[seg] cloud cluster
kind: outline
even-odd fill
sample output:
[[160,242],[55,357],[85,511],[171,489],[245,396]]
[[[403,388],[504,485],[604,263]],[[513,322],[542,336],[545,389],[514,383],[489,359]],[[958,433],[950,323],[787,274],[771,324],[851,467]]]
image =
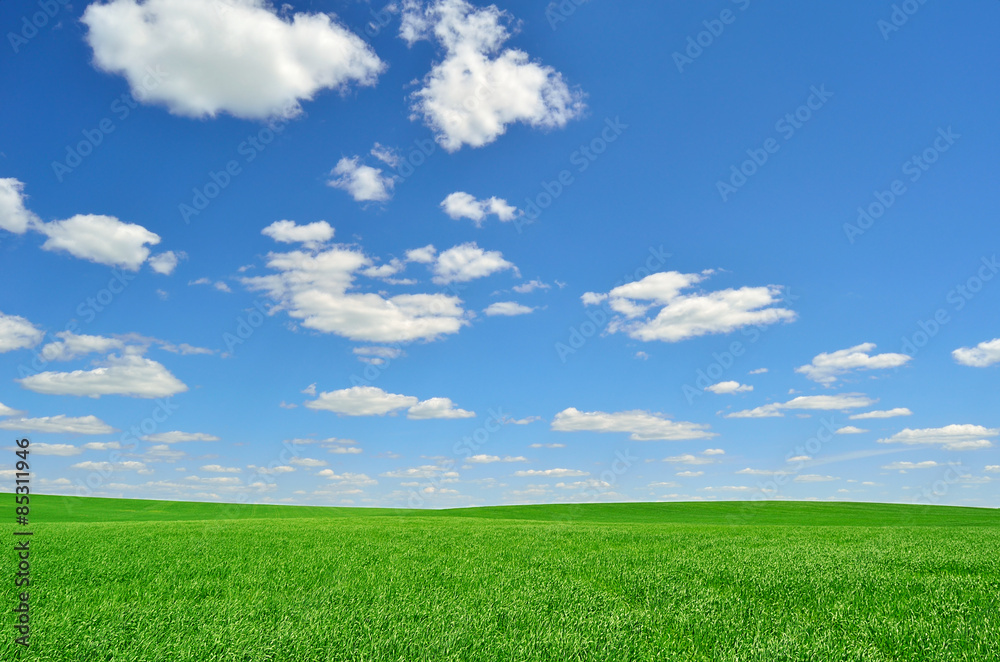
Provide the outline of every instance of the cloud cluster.
[[568,87],[561,74],[551,67],[530,61],[528,54],[518,49],[501,49],[511,35],[505,24],[509,17],[494,6],[476,8],[465,0],[438,0],[427,3],[405,0],[400,35],[410,44],[423,39],[434,39],[444,48],[445,56],[424,78],[422,87],[412,94],[414,117],[422,117],[444,149],[453,153],[465,145],[476,147],[491,143],[506,131],[508,125],[518,122],[541,128],[556,128],[564,126],[584,111],[583,94]]
[[585,305],[596,305],[606,302],[616,315],[608,325],[608,332],[624,332],[636,340],[674,342],[709,334],[726,333],[748,326],[763,326],[781,322],[790,322],[796,319],[795,312],[776,306],[780,302],[781,288],[777,286],[747,287],[709,292],[683,293],[709,277],[713,272],[709,270],[698,274],[685,274],[674,271],[655,273],[640,280],[617,287],[605,294],[586,292],[581,299]]

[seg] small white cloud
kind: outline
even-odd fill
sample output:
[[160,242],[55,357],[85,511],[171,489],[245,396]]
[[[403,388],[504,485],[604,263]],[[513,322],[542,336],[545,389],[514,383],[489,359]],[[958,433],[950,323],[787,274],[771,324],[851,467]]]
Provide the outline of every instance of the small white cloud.
[[840,478],[832,476],[812,474],[798,475],[794,479],[795,482],[811,483],[820,482],[830,482],[840,480]]
[[185,258],[186,254],[182,252],[166,251],[166,252],[151,256],[148,261],[148,263],[154,272],[165,275],[169,275],[173,272],[180,260]]
[[940,467],[941,465],[935,461],[927,461],[917,462],[902,461],[898,462],[895,462],[882,466],[881,469],[904,471],[919,469],[926,469]]
[[289,220],[279,220],[261,230],[262,234],[282,243],[301,243],[307,248],[315,248],[332,239],[335,233],[334,228],[325,221],[317,221],[312,223],[301,225]]
[[864,429],[853,426],[848,425],[840,428],[835,431],[835,434],[839,434],[843,435],[848,434],[859,434],[864,433],[869,431]]
[[24,200],[26,196],[23,195],[24,183],[14,178],[0,178],[0,229],[16,234],[23,234],[28,230],[42,224],[37,216],[26,208]]
[[707,457],[699,457],[692,454],[685,454],[683,455],[675,456],[664,458],[663,462],[688,465],[699,465],[712,464],[714,461]]
[[511,263],[504,259],[500,251],[483,251],[474,241],[453,247],[438,255],[433,267],[434,276],[432,281],[442,285],[454,282],[465,282],[484,277],[506,270],[512,270],[517,274],[517,268]]
[[125,345],[123,341],[119,339],[100,336],[75,334],[69,331],[64,331],[55,334],[59,340],[48,343],[41,348],[40,353],[41,357],[47,361],[67,361],[93,353],[106,353],[123,349]]
[[406,251],[406,261],[428,264],[433,263],[436,258],[436,248],[432,245],[428,245],[423,247]]
[[535,308],[526,306],[515,302],[494,302],[483,311],[488,316],[516,316],[529,314],[535,310]]
[[730,394],[753,391],[753,386],[749,385],[743,385],[736,381],[725,381],[708,386],[704,389],[717,394]]
[[554,449],[565,448],[566,446],[565,444],[555,443],[535,443],[528,446],[531,448],[539,448]]
[[987,465],[984,470],[989,473],[1000,473],[1000,465]]
[[219,441],[219,437],[205,433],[190,433],[179,431],[167,431],[169,432],[155,433],[141,437],[142,440],[153,443],[169,444],[173,443],[199,441],[204,442],[208,442]]
[[536,290],[547,290],[552,287],[540,280],[534,279],[529,282],[514,286],[512,291],[522,294],[530,293]]
[[527,462],[526,458],[522,456],[504,456],[504,457],[492,455],[478,454],[465,459],[468,464],[482,464],[505,463]]
[[419,401],[416,397],[389,393],[379,388],[370,386],[357,386],[330,392],[320,393],[316,400],[312,400],[305,403],[305,407],[316,410],[324,410],[350,416],[360,416],[383,415],[417,405]]
[[674,474],[679,477],[686,478],[691,478],[698,477],[704,475],[704,471],[682,471]]
[[879,439],[878,442],[883,444],[898,443],[909,445],[938,445],[947,450],[974,450],[992,447],[992,443],[984,438],[1000,436],[1000,429],[991,429],[976,425],[966,424],[955,424],[937,428],[913,429],[907,428],[889,438]]
[[876,355],[869,354],[877,346],[873,343],[864,343],[853,347],[829,353],[822,353],[813,358],[811,364],[796,368],[796,372],[805,375],[808,379],[824,384],[833,384],[840,375],[855,370],[866,370],[885,369],[899,367],[905,364],[912,358],[908,355],[895,353],[887,353]]
[[233,474],[243,472],[239,467],[228,467],[216,464],[209,464],[201,467],[201,470],[211,473],[229,473]]
[[851,415],[849,418],[852,420],[882,419],[904,416],[908,416],[912,415],[912,411],[907,408],[892,408],[894,409],[886,410],[874,411]]
[[496,215],[499,220],[505,222],[510,221],[518,216],[519,210],[502,199],[495,197],[482,200],[478,200],[470,194],[463,192],[455,192],[450,194],[441,202],[440,206],[449,217],[456,220],[466,218],[472,220],[477,227],[481,227],[488,214]]
[[471,418],[475,416],[475,412],[462,409],[455,407],[453,402],[448,398],[436,397],[420,402],[408,409],[407,418],[417,420],[438,419],[450,419]]
[[83,453],[83,448],[68,444],[49,444],[41,442],[35,442],[30,445],[30,452],[37,455],[58,456],[73,456]]
[[768,368],[760,368],[751,371],[747,374],[752,375],[764,374],[768,372]]
[[514,473],[515,477],[577,477],[590,476],[589,472],[562,468],[554,468],[556,469],[536,470],[521,470]]
[[799,396],[784,403],[774,403],[747,410],[740,411],[727,414],[725,418],[755,418],[782,417],[785,410],[819,410],[824,411],[849,409],[871,406],[875,401],[862,394],[856,393],[812,396]]
[[343,190],[349,193],[355,201],[361,202],[374,201],[379,202],[389,200],[392,196],[392,191],[395,185],[394,177],[382,175],[382,169],[362,164],[357,157],[349,158],[344,156],[330,173],[336,176],[327,182],[329,186]]
[[63,415],[35,418],[11,418],[0,421],[0,429],[14,430],[25,432],[80,434],[92,435],[113,433],[115,429],[93,415],[78,417],[68,417]]
[[706,449],[701,454],[709,456],[724,455],[726,452],[722,449]]
[[972,348],[965,347],[954,350],[952,353],[954,360],[958,363],[966,366],[983,368],[991,366],[1000,362],[1000,337],[989,341],[985,341]]

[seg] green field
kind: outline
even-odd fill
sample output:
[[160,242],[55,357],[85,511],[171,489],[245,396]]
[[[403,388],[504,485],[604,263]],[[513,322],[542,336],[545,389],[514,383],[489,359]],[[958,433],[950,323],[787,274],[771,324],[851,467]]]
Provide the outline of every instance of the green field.
[[[14,587],[8,579],[0,660],[91,661],[512,660],[789,660],[1000,660],[1000,510],[870,504],[792,503],[633,504],[501,507],[437,511],[411,511],[204,504],[32,496],[32,639],[28,653],[13,644]],[[12,550],[4,555],[12,576],[16,563]]]

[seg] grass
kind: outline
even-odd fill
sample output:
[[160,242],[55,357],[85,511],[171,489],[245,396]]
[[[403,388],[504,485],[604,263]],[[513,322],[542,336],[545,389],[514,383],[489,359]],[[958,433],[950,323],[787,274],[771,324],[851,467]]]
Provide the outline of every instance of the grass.
[[[28,654],[14,648],[9,624],[0,641],[0,660],[244,661],[381,660],[700,660],[751,661],[1000,660],[1000,512],[994,510],[873,504],[741,503],[502,507],[437,511],[410,511],[203,504],[33,496],[32,645]],[[4,598],[13,605],[13,587]]]

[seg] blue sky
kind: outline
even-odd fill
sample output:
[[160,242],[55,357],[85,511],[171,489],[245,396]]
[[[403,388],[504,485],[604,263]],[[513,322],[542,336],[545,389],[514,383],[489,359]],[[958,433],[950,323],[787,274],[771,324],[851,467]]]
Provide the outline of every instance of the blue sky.
[[[202,500],[425,507],[569,501],[815,499],[998,506],[1000,420],[996,168],[996,81],[985,73],[1000,51],[989,25],[1000,17],[997,3],[779,3],[582,3],[297,2],[278,8],[249,0],[119,0],[89,4],[5,2],[0,145],[0,248],[5,285],[0,298],[0,429],[32,438],[34,489],[48,493]],[[0,472],[12,482],[12,449]]]

